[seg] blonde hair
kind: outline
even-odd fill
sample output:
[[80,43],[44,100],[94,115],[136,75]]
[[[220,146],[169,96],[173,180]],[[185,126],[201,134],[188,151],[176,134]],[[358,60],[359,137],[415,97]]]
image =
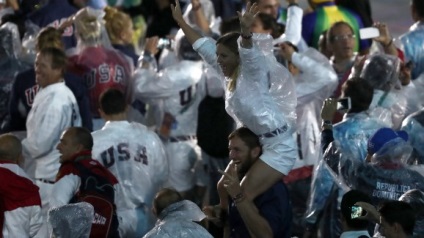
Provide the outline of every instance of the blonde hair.
[[[105,13],[106,13],[104,17],[106,30],[112,43],[116,43],[120,40],[120,36],[121,34],[126,28],[129,24],[132,24],[132,21],[129,15],[121,11],[116,8],[108,6],[107,5],[104,9]],[[129,42],[124,42],[127,43],[131,43]]]
[[230,79],[230,80],[228,84],[228,90],[232,92],[236,89],[237,80],[239,73],[240,66],[238,66],[231,76]]
[[84,41],[95,41],[99,39],[101,35],[101,23],[96,17],[89,14],[88,9],[84,8],[77,13],[74,21],[76,29],[77,32],[79,37]]

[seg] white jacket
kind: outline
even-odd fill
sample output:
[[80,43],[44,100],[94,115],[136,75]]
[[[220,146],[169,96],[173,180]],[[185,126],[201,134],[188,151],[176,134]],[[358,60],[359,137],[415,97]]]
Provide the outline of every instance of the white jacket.
[[62,133],[66,128],[74,126],[81,126],[81,120],[77,102],[72,92],[62,81],[48,86],[40,90],[36,96],[33,104],[28,116],[26,124],[27,130],[27,136],[22,142],[25,161],[25,170],[31,178],[38,179],[45,179],[50,181],[54,181],[58,170],[60,166],[59,159],[60,155],[56,147]]

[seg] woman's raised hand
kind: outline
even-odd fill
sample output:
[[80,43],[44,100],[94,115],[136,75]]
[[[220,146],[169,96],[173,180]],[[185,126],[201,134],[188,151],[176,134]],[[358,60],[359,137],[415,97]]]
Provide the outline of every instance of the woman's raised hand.
[[257,4],[257,3],[250,4],[252,3],[248,1],[247,5],[246,10],[243,14],[237,11],[239,19],[242,33],[250,33],[250,29],[253,24],[254,21],[256,16],[259,12],[259,10]]

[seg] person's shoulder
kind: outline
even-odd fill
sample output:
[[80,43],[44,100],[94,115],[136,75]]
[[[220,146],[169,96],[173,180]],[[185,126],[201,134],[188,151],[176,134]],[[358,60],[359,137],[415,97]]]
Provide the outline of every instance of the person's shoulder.
[[281,180],[277,182],[257,198],[260,198],[260,200],[267,200],[277,198],[287,198],[288,196],[288,189],[286,185],[283,181],[284,180]]
[[57,181],[66,176],[71,174],[79,176],[78,170],[76,169],[74,164],[71,162],[67,162],[62,164],[61,165],[58,172],[56,176],[56,181]]

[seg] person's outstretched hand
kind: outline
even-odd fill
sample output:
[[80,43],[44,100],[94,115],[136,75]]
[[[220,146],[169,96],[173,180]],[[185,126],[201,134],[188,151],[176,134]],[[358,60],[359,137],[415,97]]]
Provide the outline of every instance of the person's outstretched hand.
[[177,23],[179,25],[184,22],[184,21],[180,5],[178,0],[175,0],[175,5],[173,4],[171,4],[171,7],[172,15],[174,19]]
[[247,3],[246,10],[243,14],[241,12],[237,12],[239,18],[242,34],[245,33],[250,33],[251,26],[252,26],[256,16],[259,12],[259,10],[257,4],[258,3],[253,3],[252,5],[250,1]]
[[373,38],[376,41],[382,44],[384,45],[382,46],[389,46],[390,43],[392,43],[392,38],[389,31],[387,24],[379,22],[375,22],[377,23],[374,23],[374,27],[378,28],[379,32],[380,32],[380,36]]

